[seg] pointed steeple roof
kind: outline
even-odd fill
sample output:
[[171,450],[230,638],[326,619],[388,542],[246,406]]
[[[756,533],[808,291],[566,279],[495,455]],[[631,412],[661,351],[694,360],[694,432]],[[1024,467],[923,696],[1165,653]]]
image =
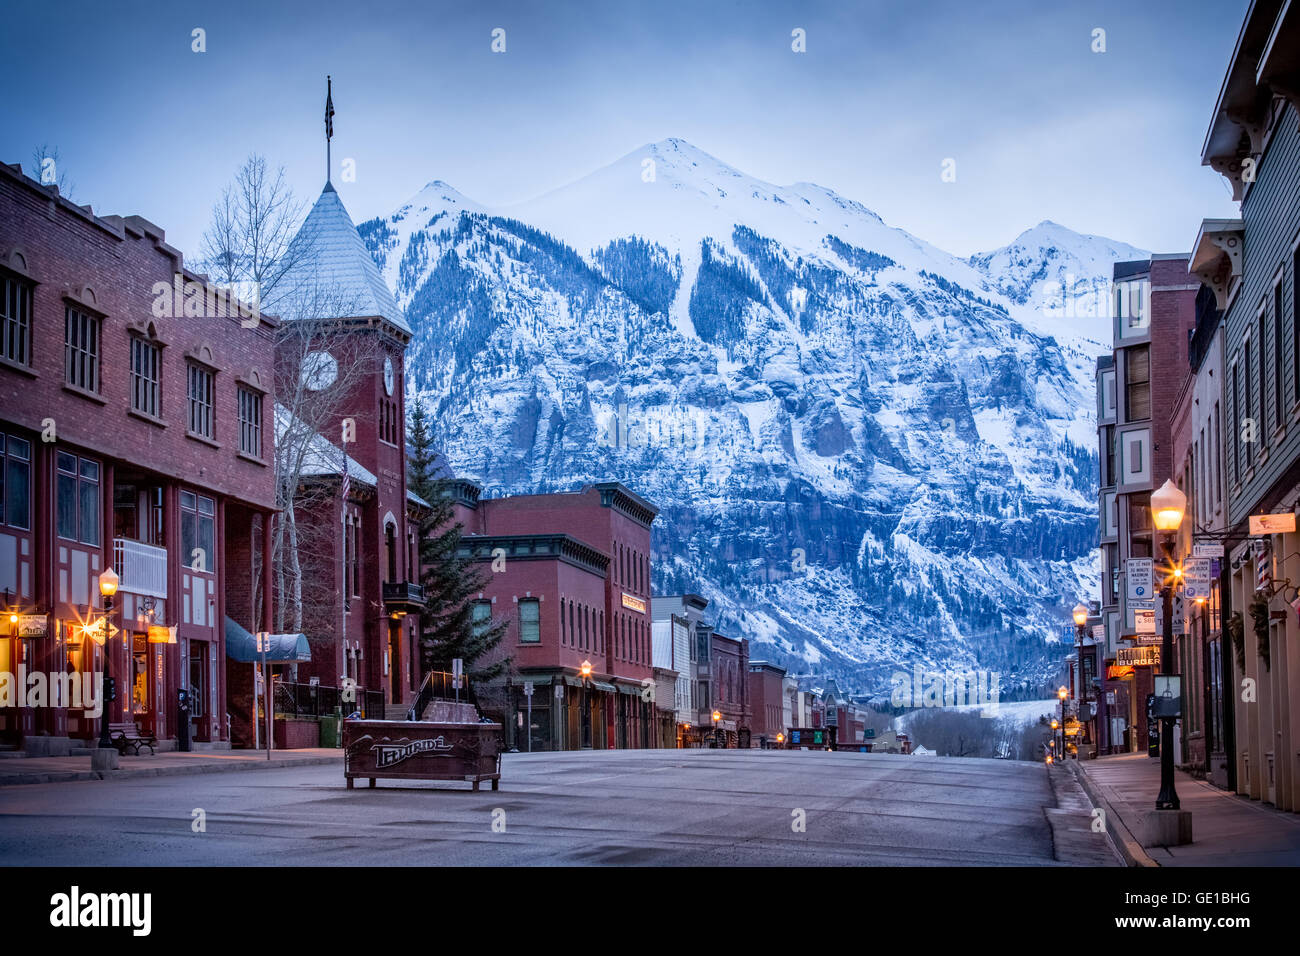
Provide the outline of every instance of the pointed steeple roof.
[[346,304],[348,315],[329,318],[382,317],[410,337],[412,331],[332,184],[327,182],[320,196],[308,215],[294,240],[294,244],[307,243],[307,252],[286,272],[284,285],[289,288],[303,288],[309,285],[324,287],[330,298]]

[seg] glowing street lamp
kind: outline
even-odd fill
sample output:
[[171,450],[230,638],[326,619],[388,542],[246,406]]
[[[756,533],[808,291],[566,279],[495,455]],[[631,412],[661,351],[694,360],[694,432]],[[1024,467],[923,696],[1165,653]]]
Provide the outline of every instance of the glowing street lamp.
[[580,665],[579,670],[583,683],[582,729],[583,735],[582,747],[589,750],[592,746],[592,735],[589,687],[593,669],[590,660],[584,660]]
[[[98,577],[98,585],[104,608],[104,618],[101,624],[103,629],[102,652],[102,669],[105,705],[114,701],[116,695],[112,687],[110,672],[110,648],[107,642],[111,632],[114,601],[120,582],[119,577],[110,564]],[[109,728],[111,709],[106,705],[100,717],[100,735],[98,743],[99,748],[105,750],[112,749]]]
[[[1173,635],[1172,626],[1174,590],[1182,581],[1182,574],[1174,553],[1175,536],[1182,522],[1186,506],[1186,495],[1168,478],[1161,488],[1151,494],[1151,506],[1154,526],[1162,533],[1162,547],[1173,573],[1161,583],[1163,619],[1160,670],[1162,676],[1172,675],[1173,671]],[[1156,801],[1156,810],[1180,810],[1180,802],[1176,793],[1173,760],[1173,718],[1161,716],[1160,723],[1161,788]]]

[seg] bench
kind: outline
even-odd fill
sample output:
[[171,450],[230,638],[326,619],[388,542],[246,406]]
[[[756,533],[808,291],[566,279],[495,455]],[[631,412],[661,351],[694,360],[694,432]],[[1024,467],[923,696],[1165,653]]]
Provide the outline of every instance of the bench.
[[125,756],[128,748],[132,749],[135,755],[140,755],[141,748],[147,746],[153,756],[157,740],[156,735],[151,732],[147,733],[142,733],[134,722],[109,723],[110,741],[118,751],[121,756]]

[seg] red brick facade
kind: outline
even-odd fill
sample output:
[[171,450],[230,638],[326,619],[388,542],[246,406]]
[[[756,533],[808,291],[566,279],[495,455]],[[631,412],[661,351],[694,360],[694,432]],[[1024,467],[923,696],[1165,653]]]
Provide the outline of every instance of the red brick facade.
[[[0,425],[9,453],[28,452],[8,474],[8,509],[0,525],[0,580],[7,611],[47,616],[44,638],[0,637],[0,670],[97,674],[104,652],[78,626],[102,618],[97,576],[112,563],[122,578],[113,620],[123,631],[105,644],[118,694],[106,715],[111,722],[131,721],[165,741],[177,735],[177,690],[194,692],[193,739],[228,744],[223,619],[229,613],[253,631],[266,623],[256,619],[249,556],[263,546],[261,525],[274,506],[270,382],[275,321],[174,291],[201,288],[204,278],[188,272],[160,228],[139,217],[97,217],[23,175],[17,167],[0,167],[0,275],[30,308],[19,307],[27,326],[22,346],[0,358]],[[100,723],[80,707],[48,706],[0,711],[0,735],[34,752],[66,752],[69,740],[97,738]],[[177,644],[148,642],[149,624],[176,626]],[[241,391],[247,407],[260,410],[260,433],[241,424]],[[25,479],[30,494],[13,498]],[[11,313],[5,329],[17,330]]]

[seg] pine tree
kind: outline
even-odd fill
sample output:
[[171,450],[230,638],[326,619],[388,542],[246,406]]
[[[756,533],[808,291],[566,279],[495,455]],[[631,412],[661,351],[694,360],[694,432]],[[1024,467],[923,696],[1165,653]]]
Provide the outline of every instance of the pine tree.
[[470,679],[476,683],[485,682],[505,672],[509,659],[474,666],[498,644],[505,630],[505,621],[485,627],[474,625],[471,596],[483,590],[489,577],[474,562],[457,556],[463,527],[455,520],[451,490],[452,479],[440,474],[440,457],[435,448],[428,418],[422,406],[416,401],[409,421],[408,487],[427,502],[432,510],[420,522],[418,539],[422,582],[425,592],[425,609],[421,615],[420,648],[425,670],[451,671],[451,661],[459,657]]

